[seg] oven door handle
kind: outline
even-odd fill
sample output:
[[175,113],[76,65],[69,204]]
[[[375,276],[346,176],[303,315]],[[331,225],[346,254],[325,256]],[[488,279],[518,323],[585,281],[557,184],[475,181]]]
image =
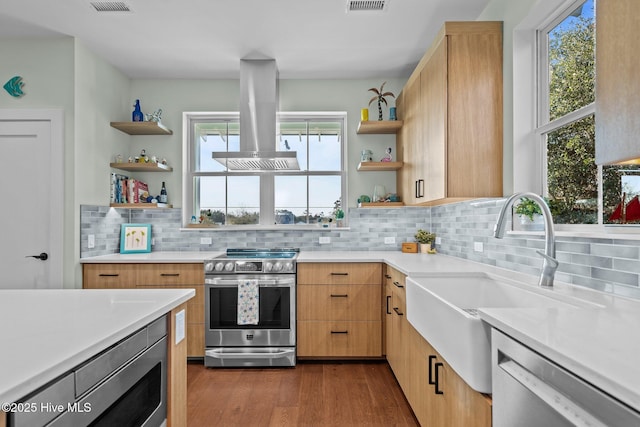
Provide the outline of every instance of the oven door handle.
[[237,353],[217,351],[215,350],[210,350],[206,352],[206,356],[218,359],[235,359],[239,358],[248,359],[256,358],[263,359],[270,359],[279,358],[285,356],[294,352],[294,349],[277,349],[280,351],[274,352],[237,352]]
[[[290,287],[295,285],[295,281],[294,277],[289,279],[260,279],[257,284],[261,287]],[[207,278],[205,280],[205,284],[220,287],[237,286],[239,281],[236,279],[229,279]]]

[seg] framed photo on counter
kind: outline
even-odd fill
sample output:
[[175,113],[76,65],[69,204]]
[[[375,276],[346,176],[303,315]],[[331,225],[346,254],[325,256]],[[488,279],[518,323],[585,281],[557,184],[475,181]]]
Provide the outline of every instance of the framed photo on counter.
[[151,252],[151,224],[138,224],[131,223],[127,224],[122,224],[121,230],[120,254],[136,253],[147,253]]

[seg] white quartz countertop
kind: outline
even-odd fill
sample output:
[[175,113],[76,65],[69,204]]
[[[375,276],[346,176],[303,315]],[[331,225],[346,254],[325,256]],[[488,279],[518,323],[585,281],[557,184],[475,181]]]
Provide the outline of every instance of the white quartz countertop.
[[81,258],[79,263],[197,263],[202,262],[207,259],[215,257],[224,253],[224,251],[212,251],[208,252],[188,251],[181,252],[177,251],[158,251],[158,252],[127,254],[113,254],[98,256]]
[[[588,300],[597,303],[601,307],[561,309],[503,308],[490,308],[480,309],[480,316],[486,322],[571,371],[588,382],[639,411],[640,408],[640,301],[612,295],[577,286],[556,282],[553,292]],[[539,277],[444,255],[418,254],[403,253],[399,251],[301,251],[297,262],[385,262],[410,277],[421,277],[453,274],[486,272],[535,286]],[[87,258],[82,262],[198,262],[218,255],[224,252],[159,252],[140,255],[115,255]]]
[[124,290],[39,290],[0,290],[0,318],[3,332],[0,356],[0,403],[12,403],[37,389],[170,311],[195,295],[194,289]]

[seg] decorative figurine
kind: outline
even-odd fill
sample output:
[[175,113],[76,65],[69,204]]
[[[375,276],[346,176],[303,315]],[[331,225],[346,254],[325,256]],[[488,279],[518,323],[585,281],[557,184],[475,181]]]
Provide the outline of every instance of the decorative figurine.
[[134,110],[132,113],[132,121],[135,122],[143,122],[144,120],[144,116],[141,110],[140,103],[139,99],[136,99],[134,106]]
[[162,109],[159,109],[152,113],[153,114],[146,115],[145,114],[147,122],[148,121],[160,123],[161,121]]
[[391,153],[392,149],[393,148],[389,147],[386,150],[386,154],[381,160],[381,162],[390,162],[392,161],[392,157]]
[[378,111],[379,113],[378,120],[381,121],[383,120],[382,110],[381,103],[388,105],[388,104],[385,98],[386,96],[390,96],[395,98],[395,95],[391,92],[383,92],[384,85],[386,84],[386,80],[379,89],[371,88],[367,91],[371,91],[376,94],[369,102],[369,106],[373,101],[377,100]]

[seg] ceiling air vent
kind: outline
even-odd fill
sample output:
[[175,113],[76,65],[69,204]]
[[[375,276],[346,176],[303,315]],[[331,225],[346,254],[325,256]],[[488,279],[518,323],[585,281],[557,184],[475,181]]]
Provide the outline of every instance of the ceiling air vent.
[[129,6],[125,2],[111,1],[97,1],[95,2],[90,2],[96,11],[101,12],[130,12],[131,10]]
[[366,11],[376,11],[380,12],[386,10],[388,6],[389,0],[347,0],[347,13],[351,12]]

